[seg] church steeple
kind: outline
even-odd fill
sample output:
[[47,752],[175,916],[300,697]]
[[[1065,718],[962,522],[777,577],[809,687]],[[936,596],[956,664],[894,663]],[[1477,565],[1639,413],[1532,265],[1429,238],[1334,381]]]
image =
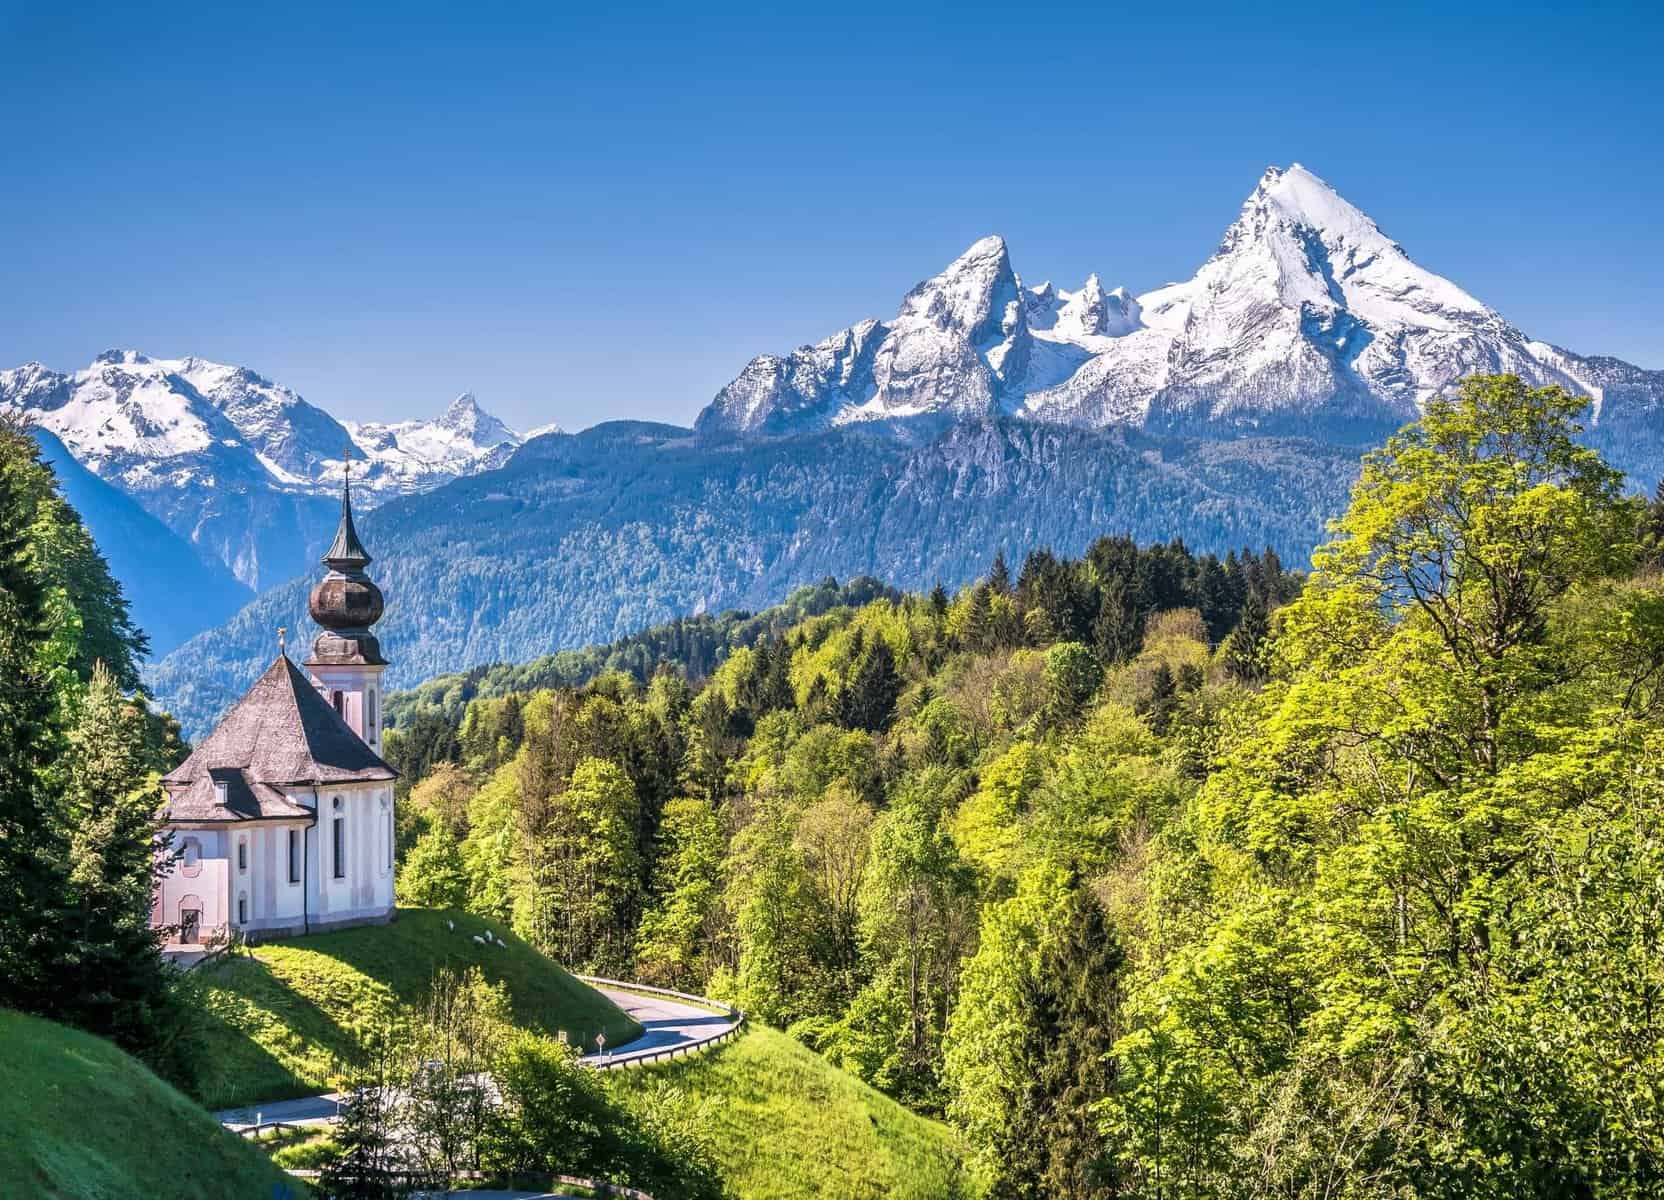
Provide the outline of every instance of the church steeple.
[[359,540],[352,518],[350,495],[350,458],[346,465],[343,489],[341,519],[334,539],[321,561],[336,571],[361,571],[374,560]]
[[314,640],[312,657],[306,665],[385,665],[377,639],[369,630],[384,612],[383,594],[363,569],[373,560],[359,538],[354,525],[350,497],[350,458],[348,479],[344,482],[340,522],[333,541],[321,560],[330,570],[311,592],[309,602],[310,615],[325,630]]

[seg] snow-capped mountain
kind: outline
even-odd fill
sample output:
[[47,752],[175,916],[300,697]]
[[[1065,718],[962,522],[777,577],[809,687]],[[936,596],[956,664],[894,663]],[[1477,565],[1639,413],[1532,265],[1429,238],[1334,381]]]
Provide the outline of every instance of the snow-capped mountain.
[[353,458],[356,489],[366,506],[499,464],[521,443],[517,434],[479,408],[471,395],[460,396],[438,420],[356,425],[340,422],[293,391],[246,369],[196,358],[152,359],[129,349],[104,352],[85,369],[64,375],[33,362],[0,373],[0,409],[20,414],[57,437],[81,465],[127,493],[191,544],[208,564],[221,564],[251,589],[267,586],[303,570],[319,539],[328,536],[346,456]]
[[1090,427],[1120,425],[1214,436],[1251,432],[1307,435],[1348,443],[1367,442],[1416,415],[1426,400],[1473,372],[1515,372],[1538,384],[1555,383],[1592,396],[1591,422],[1611,440],[1632,443],[1638,431],[1653,450],[1659,448],[1657,411],[1664,402],[1664,372],[1642,370],[1614,359],[1590,359],[1530,338],[1455,284],[1419,266],[1366,215],[1297,163],[1266,171],[1212,257],[1190,279],[1131,298],[1122,287],[1106,292],[1095,274],[1076,292],[1022,284],[999,237],[986,238],[907,295],[893,321],[867,320],[787,356],[759,355],[701,413],[697,427],[705,434],[778,435],[858,421],[1001,414]]

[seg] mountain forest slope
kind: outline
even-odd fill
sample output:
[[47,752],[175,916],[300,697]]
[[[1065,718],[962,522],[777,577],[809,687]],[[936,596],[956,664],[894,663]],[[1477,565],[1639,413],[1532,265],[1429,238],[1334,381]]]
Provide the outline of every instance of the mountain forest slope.
[[[394,687],[492,662],[521,662],[556,650],[608,641],[677,616],[775,603],[799,585],[866,575],[915,590],[967,582],[1002,548],[1015,558],[1041,546],[1076,554],[1106,531],[1148,542],[1180,536],[1204,551],[1269,546],[1298,563],[1321,534],[1323,516],[1341,506],[1357,452],[1313,443],[1252,439],[1216,443],[992,419],[955,425],[915,445],[854,427],[761,443],[711,443],[674,427],[620,423],[532,440],[503,468],[381,505],[360,524],[389,606],[378,628]],[[310,574],[260,597],[225,625],[198,637],[149,669],[147,682],[190,733],[200,734],[271,660],[278,625],[304,631]]]
[[[1014,572],[997,558],[973,587],[835,609],[730,654],[695,686],[672,671],[469,702],[443,760],[412,773],[402,829],[400,887],[506,921],[564,961],[729,999],[911,1108],[957,1125],[1001,1195],[1170,1198],[1175,1192],[1233,1200],[1333,1196],[1564,1196],[1640,1200],[1664,1185],[1664,1132],[1655,1095],[1664,1060],[1657,931],[1664,927],[1664,781],[1653,767],[1664,747],[1664,506],[1627,495],[1622,475],[1576,440],[1580,398],[1506,376],[1472,378],[1365,461],[1345,513],[1301,580],[1258,553],[1209,562],[1176,546],[1103,539],[1074,561],[1035,552]],[[604,870],[539,873],[537,863],[582,861]]]

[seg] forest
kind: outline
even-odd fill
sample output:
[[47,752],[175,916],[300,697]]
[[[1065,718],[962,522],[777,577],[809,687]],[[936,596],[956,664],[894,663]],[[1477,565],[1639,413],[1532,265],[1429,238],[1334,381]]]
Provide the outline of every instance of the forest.
[[391,740],[406,779],[400,883],[403,900],[495,915],[572,967],[641,978],[729,999],[921,1112],[946,1116],[970,1137],[1002,1197],[1643,1196],[1664,1186],[1658,1081],[1664,1061],[1664,840],[1658,749],[1664,744],[1664,597],[1656,573],[1664,506],[1626,494],[1622,475],[1577,441],[1578,398],[1502,376],[1472,378],[1365,460],[1349,504],[1303,579],[1265,551],[1214,557],[1105,537],[1074,561],[1035,550],[1014,573],[1001,557],[974,586],[834,608],[729,650],[710,671],[603,672],[580,685],[473,698],[444,736]]
[[[735,615],[666,636],[657,666],[597,651],[542,679],[507,674],[406,702],[388,750],[402,771],[399,900],[496,919],[571,968],[665,984],[730,1000],[893,1097],[962,1131],[997,1197],[1650,1197],[1664,1191],[1664,777],[1664,490],[1649,503],[1578,437],[1579,397],[1500,376],[1472,378],[1365,459],[1349,505],[1302,575],[1261,549],[1217,557],[1105,536],[1074,560],[1037,549],[956,593],[901,594],[861,581],[755,616]],[[149,927],[160,773],[183,754],[176,725],[145,703],[135,668],[146,647],[105,564],[24,430],[2,427],[0,449],[0,1004],[105,1035],[187,1090],[197,1065],[190,986],[163,965]],[[700,1178],[697,1148],[672,1155],[663,1178]],[[527,1063],[527,1091],[576,1078]],[[652,1155],[680,1135],[649,1129]]]

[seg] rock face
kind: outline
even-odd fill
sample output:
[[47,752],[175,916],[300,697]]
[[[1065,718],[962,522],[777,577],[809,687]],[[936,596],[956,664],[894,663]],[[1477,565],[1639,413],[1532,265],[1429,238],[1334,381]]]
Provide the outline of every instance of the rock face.
[[1022,285],[1001,238],[987,238],[908,294],[893,322],[868,320],[783,358],[760,355],[701,414],[696,427],[707,436],[781,435],[863,421],[1008,415],[1089,428],[1118,426],[1203,437],[1236,437],[1247,433],[1317,437],[1351,446],[1371,442],[1415,416],[1427,400],[1472,372],[1515,372],[1535,383],[1561,385],[1591,396],[1590,436],[1632,470],[1655,472],[1664,375],[1614,360],[1589,358],[1531,339],[1458,286],[1418,265],[1365,215],[1314,174],[1298,164],[1266,171],[1214,253],[1190,279],[1132,298],[1121,287],[1106,292],[1094,273],[1077,292]]
[[331,532],[344,457],[352,456],[361,499],[369,502],[418,491],[500,463],[521,440],[465,394],[436,421],[379,425],[342,423],[290,390],[245,369],[196,358],[160,361],[129,350],[106,351],[84,370],[62,375],[35,362],[0,373],[0,407],[53,434],[83,467],[125,492],[193,546],[209,566],[222,566],[244,585],[257,591],[305,570]]

